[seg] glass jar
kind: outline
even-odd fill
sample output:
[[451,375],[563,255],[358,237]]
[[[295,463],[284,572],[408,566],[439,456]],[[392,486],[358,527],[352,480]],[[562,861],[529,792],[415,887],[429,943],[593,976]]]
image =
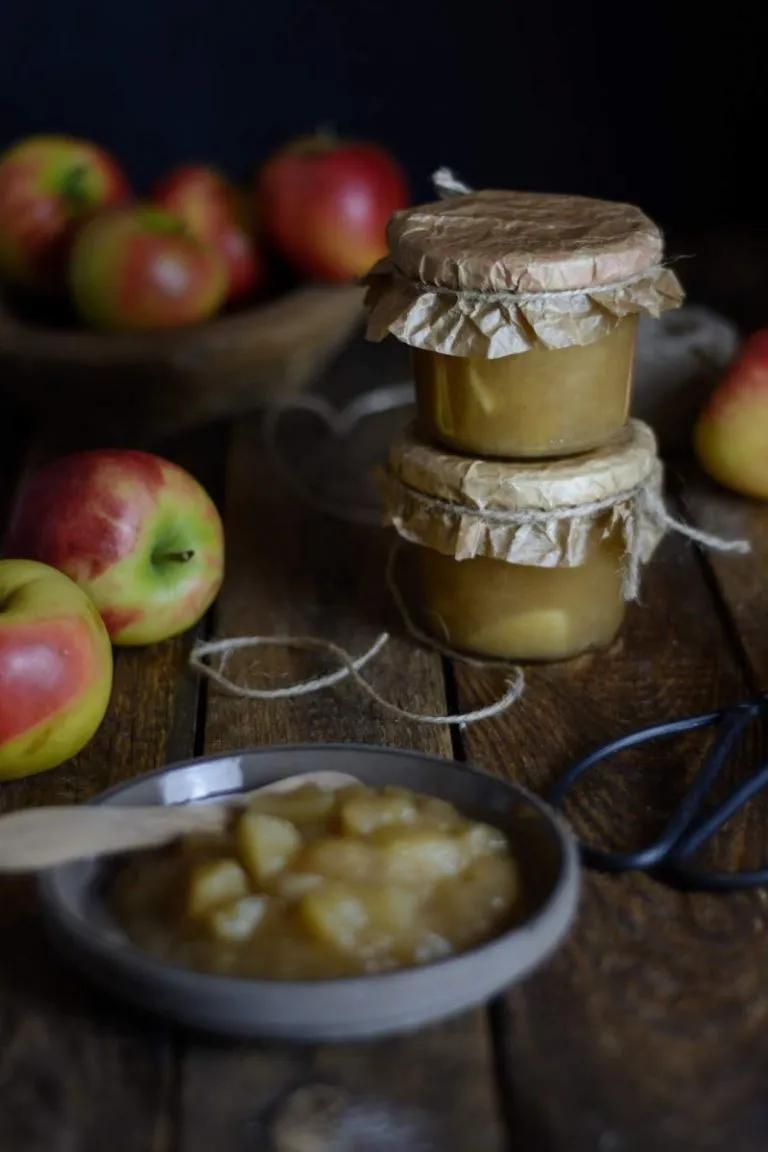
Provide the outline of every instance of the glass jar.
[[484,556],[459,561],[428,548],[410,544],[407,554],[413,569],[409,583],[415,590],[417,623],[442,643],[457,650],[505,660],[560,661],[612,643],[624,619],[625,605],[622,591],[624,543],[622,533],[616,529],[604,539],[597,537],[589,544],[583,563],[576,567],[545,568],[511,563]]
[[632,420],[606,444],[582,455],[542,461],[510,461],[453,454],[408,431],[392,444],[383,488],[388,514],[403,544],[392,570],[410,621],[450,649],[502,660],[556,661],[611,644],[621,625],[627,600],[637,595],[640,567],[649,560],[665,529],[661,505],[662,470],[652,430],[638,420]]
[[628,419],[637,318],[625,317],[607,335],[590,344],[550,350],[536,346],[527,352],[494,359],[454,356],[423,349],[412,349],[419,433],[427,439],[476,455],[515,458],[553,457],[584,452],[603,443],[624,426]]
[[663,237],[657,226],[636,206],[581,197],[483,189],[396,212],[387,227],[389,254],[366,275],[367,338],[378,341],[393,335],[412,349],[420,432],[427,439],[464,453],[493,458],[532,459],[581,454],[605,442],[627,422],[637,320],[642,314],[655,316],[682,303],[682,288],[664,259]]

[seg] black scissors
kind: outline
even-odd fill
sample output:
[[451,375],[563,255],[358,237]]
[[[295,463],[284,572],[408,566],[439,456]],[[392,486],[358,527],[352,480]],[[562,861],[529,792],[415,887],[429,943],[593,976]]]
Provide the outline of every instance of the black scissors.
[[720,729],[716,739],[686,794],[672,815],[658,839],[641,850],[627,852],[603,850],[587,844],[580,844],[582,858],[588,866],[604,872],[644,871],[663,881],[688,889],[727,892],[768,885],[768,867],[752,871],[706,871],[695,868],[689,862],[699,848],[754,797],[768,786],[768,763],[763,764],[714,809],[702,815],[701,810],[708,795],[745,730],[757,719],[768,716],[768,693],[762,693],[753,699],[724,709],[651,726],[603,745],[571,766],[558,781],[549,797],[552,805],[560,809],[574,785],[592,768],[620,752],[662,738],[711,727]]

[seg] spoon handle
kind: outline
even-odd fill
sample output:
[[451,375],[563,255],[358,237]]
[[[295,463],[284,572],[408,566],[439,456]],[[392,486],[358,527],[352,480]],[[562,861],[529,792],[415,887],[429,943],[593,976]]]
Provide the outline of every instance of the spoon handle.
[[290,792],[307,785],[332,791],[360,785],[356,777],[330,769],[284,777],[252,790],[227,794],[225,803],[211,803],[126,807],[116,805],[39,807],[0,816],[0,873],[34,871],[71,862],[75,860],[161,846],[188,832],[223,832],[233,810],[248,805],[257,794]]
[[39,807],[16,812],[0,817],[0,872],[35,871],[80,859],[160,846],[183,834],[193,832],[220,832],[225,828],[231,807],[219,804],[151,806],[142,807],[80,806]]

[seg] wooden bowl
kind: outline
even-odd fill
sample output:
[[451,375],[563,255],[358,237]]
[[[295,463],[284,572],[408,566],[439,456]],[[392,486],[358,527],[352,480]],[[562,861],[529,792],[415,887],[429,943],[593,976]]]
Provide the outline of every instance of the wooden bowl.
[[362,289],[354,285],[300,287],[279,297],[195,327],[154,332],[110,333],[47,324],[27,319],[0,302],[0,384],[32,414],[44,439],[71,438],[73,428],[81,441],[109,436],[113,442],[157,439],[195,425],[231,416],[287,397],[308,385],[351,332],[361,315]]

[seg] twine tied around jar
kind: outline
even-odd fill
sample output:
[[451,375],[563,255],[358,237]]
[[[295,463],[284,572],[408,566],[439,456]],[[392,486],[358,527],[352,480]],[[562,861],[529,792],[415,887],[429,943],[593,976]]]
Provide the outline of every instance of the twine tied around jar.
[[[654,469],[643,481],[632,488],[595,501],[546,509],[484,509],[461,506],[415,489],[390,472],[386,475],[386,487],[397,496],[395,501],[390,500],[390,514],[400,535],[414,543],[429,546],[429,541],[420,538],[406,505],[415,506],[444,519],[451,527],[456,541],[461,535],[463,552],[453,552],[457,560],[471,559],[476,555],[492,555],[497,559],[544,567],[555,567],[551,557],[537,565],[534,558],[518,559],[508,551],[506,556],[488,549],[486,535],[471,530],[473,525],[481,530],[503,527],[514,533],[516,528],[539,526],[545,529],[565,523],[581,530],[559,545],[567,560],[566,566],[576,566],[583,563],[591,528],[601,515],[610,512],[614,514],[603,532],[607,537],[619,523],[624,534],[625,546],[622,592],[625,601],[636,601],[639,597],[641,568],[663,535],[671,530],[704,547],[723,553],[747,554],[750,550],[749,541],[741,539],[729,540],[697,528],[671,515],[666,508],[661,490],[659,469]],[[514,542],[505,541],[505,549],[514,549]]]
[[439,200],[396,212],[388,224],[388,253],[361,279],[366,288],[367,338],[379,342],[391,334],[411,347],[449,355],[493,360],[539,348],[551,350],[591,344],[610,334],[622,320],[642,314],[658,315],[681,304],[684,292],[668,260],[664,260],[662,235],[656,225],[635,206],[583,197],[487,189],[476,192],[446,167],[439,167],[431,176]]

